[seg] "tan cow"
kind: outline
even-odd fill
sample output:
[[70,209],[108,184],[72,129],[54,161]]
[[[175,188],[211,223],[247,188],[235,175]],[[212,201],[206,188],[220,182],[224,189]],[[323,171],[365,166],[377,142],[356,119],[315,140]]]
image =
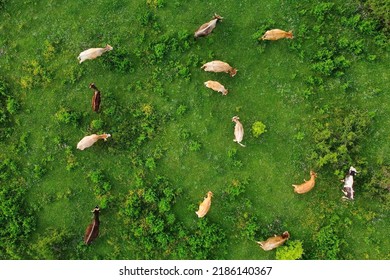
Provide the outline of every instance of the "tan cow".
[[204,71],[213,72],[224,72],[230,74],[231,77],[235,76],[237,72],[237,69],[234,68],[227,63],[219,60],[215,60],[204,64],[201,68],[202,69],[204,69]]
[[300,194],[306,193],[313,189],[315,185],[315,179],[317,176],[317,175],[314,171],[310,171],[310,178],[307,182],[304,178],[304,183],[303,183],[299,185],[294,184],[292,185],[294,188],[294,192]]
[[220,16],[216,14],[215,13],[212,20],[200,26],[195,32],[194,37],[196,38],[209,35],[213,30],[216,26],[216,24],[218,21],[223,19],[224,18]]
[[207,194],[207,197],[205,197],[202,203],[200,203],[198,211],[195,212],[199,218],[201,218],[205,216],[209,210],[211,205],[211,199],[213,195],[213,194],[210,190]]
[[236,142],[243,147],[245,147],[246,146],[241,143],[242,139],[243,141],[244,131],[243,126],[239,120],[239,118],[238,116],[234,116],[232,119],[232,121],[236,123],[235,126],[234,133],[235,139],[232,141]]
[[210,88],[214,90],[214,91],[221,92],[223,96],[228,94],[228,91],[223,85],[216,81],[212,81],[210,80],[204,83],[204,85],[208,88]]
[[280,246],[286,242],[289,239],[290,235],[288,231],[286,231],[281,235],[276,235],[273,237],[268,238],[266,241],[256,242],[256,243],[260,245],[260,246],[263,250],[268,251],[276,248]]
[[83,150],[91,146],[100,139],[104,139],[104,141],[107,141],[107,137],[108,138],[112,136],[109,134],[103,134],[99,135],[95,134],[91,134],[93,135],[85,136],[82,140],[81,139],[77,145],[77,149]]
[[291,30],[287,32],[279,29],[273,29],[265,32],[265,34],[260,38],[263,40],[278,40],[284,38],[286,38],[293,39],[294,37]]
[[79,62],[80,64],[86,60],[91,60],[96,58],[100,56],[105,52],[113,50],[113,49],[114,48],[107,44],[106,47],[102,48],[91,48],[80,53],[78,57]]

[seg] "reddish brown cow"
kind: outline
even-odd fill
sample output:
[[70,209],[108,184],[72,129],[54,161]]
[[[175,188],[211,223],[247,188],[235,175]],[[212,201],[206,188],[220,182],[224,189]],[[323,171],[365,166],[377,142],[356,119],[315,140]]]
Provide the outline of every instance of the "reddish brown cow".
[[99,228],[100,224],[99,215],[100,210],[98,206],[96,206],[92,211],[92,212],[94,216],[92,221],[88,226],[85,233],[84,240],[85,244],[89,245],[89,244],[97,238],[99,234]]
[[224,18],[220,16],[216,14],[215,14],[212,20],[200,26],[195,32],[194,37],[196,38],[209,35],[213,30],[216,26],[216,24],[218,21],[223,19]]
[[100,91],[99,91],[94,83],[91,83],[88,87],[94,90],[94,94],[92,98],[92,107],[93,111],[98,112],[100,107],[101,100],[101,96]]

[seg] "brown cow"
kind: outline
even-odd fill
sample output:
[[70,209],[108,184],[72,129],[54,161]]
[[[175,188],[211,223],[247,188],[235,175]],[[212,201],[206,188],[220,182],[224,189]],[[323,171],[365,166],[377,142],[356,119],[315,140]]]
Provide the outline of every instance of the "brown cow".
[[263,40],[278,40],[284,38],[286,38],[293,39],[294,37],[291,30],[287,32],[279,29],[273,29],[265,32],[265,34],[260,38]]
[[212,20],[200,26],[195,32],[194,37],[196,38],[209,35],[213,30],[216,26],[216,24],[218,21],[223,19],[224,18],[220,16],[216,14],[215,13]]
[[208,88],[210,88],[214,90],[214,91],[221,92],[223,96],[228,94],[228,91],[223,85],[216,81],[210,81],[210,80],[204,83],[204,85]]
[[195,212],[199,218],[201,218],[205,216],[209,210],[211,205],[211,199],[213,195],[213,194],[210,190],[207,194],[207,197],[205,197],[202,203],[200,203],[198,211]]
[[308,192],[315,186],[315,179],[317,176],[317,175],[314,171],[310,171],[310,178],[307,182],[304,178],[304,183],[303,183],[299,185],[294,184],[292,185],[294,188],[294,192],[301,194]]
[[236,75],[237,71],[238,70],[234,68],[227,63],[222,61],[216,60],[215,60],[205,64],[200,68],[205,70],[203,71],[214,72],[224,72],[230,74],[231,77],[233,77]]
[[268,238],[266,241],[256,242],[256,243],[260,245],[260,246],[263,250],[268,251],[276,248],[280,246],[286,242],[289,239],[290,235],[288,231],[286,231],[281,235],[276,235],[273,237]]
[[101,96],[100,91],[99,91],[94,83],[91,83],[88,87],[94,90],[94,94],[92,98],[92,107],[93,111],[98,112],[100,107],[101,100]]
[[99,231],[100,222],[99,219],[99,214],[100,210],[98,206],[97,206],[91,211],[94,215],[93,220],[88,226],[86,229],[84,237],[84,243],[88,245],[98,237]]

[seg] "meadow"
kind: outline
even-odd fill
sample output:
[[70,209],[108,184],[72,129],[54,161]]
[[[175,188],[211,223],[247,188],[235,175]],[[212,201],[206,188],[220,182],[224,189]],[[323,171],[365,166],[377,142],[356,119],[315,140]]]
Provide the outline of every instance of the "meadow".
[[[390,128],[388,3],[384,1],[335,0],[322,2],[285,0],[259,1],[203,0],[185,1],[178,0],[14,1],[2,0],[0,4],[0,259],[232,259],[310,259],[390,260],[390,245],[388,239],[390,200]],[[89,246],[83,243],[85,229],[92,219],[91,210],[97,205],[101,208],[99,237]],[[216,59],[225,61],[239,70],[236,76],[206,72],[199,68],[205,63]],[[359,172],[355,178],[355,200],[342,200],[342,180],[352,164]],[[284,245],[272,251],[264,251],[255,243],[285,231],[292,235]],[[79,64],[77,57],[82,50],[111,44],[113,50],[96,59]],[[83,151],[75,149],[79,140],[92,133],[110,133],[112,137]],[[211,19],[215,12],[223,17],[210,36],[194,39],[194,30]],[[259,40],[266,30],[273,28],[293,31],[295,38],[276,41]],[[318,174],[314,189],[302,195],[294,193],[292,185],[309,179],[310,169]],[[209,190],[214,193],[210,212],[201,220],[194,213]],[[233,141],[234,124],[231,119],[236,115],[240,117],[245,133],[242,147]],[[92,90],[87,87],[94,82],[102,94],[101,110],[97,113],[91,109]],[[207,88],[202,84],[208,80],[218,80],[230,90],[226,97]]]

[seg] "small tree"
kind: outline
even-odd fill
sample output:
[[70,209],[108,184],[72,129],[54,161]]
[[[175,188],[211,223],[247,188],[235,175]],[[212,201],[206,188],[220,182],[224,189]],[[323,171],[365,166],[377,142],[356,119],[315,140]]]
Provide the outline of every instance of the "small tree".
[[284,246],[277,248],[276,255],[276,259],[279,260],[295,260],[300,259],[304,251],[302,246],[302,242],[299,240],[293,240],[295,241],[290,241]]

